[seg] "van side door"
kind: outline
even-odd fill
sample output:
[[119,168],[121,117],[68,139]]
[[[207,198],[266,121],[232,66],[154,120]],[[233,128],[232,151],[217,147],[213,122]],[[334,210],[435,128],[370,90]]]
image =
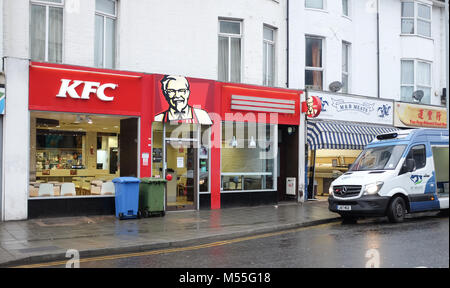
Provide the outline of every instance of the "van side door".
[[427,160],[427,153],[426,144],[418,144],[411,147],[407,155],[406,159],[413,159],[415,163],[415,169],[411,172],[405,173],[405,175],[408,179],[406,182],[409,189],[408,193],[409,195],[411,212],[430,210],[434,207],[432,202],[437,199],[434,198],[435,193],[434,180],[432,179],[433,175],[433,164],[431,158]]

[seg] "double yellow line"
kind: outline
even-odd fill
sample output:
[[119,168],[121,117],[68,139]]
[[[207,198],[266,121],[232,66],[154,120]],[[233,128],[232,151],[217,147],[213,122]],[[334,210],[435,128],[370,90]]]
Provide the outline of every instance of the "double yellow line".
[[[276,232],[268,233],[245,237],[242,237],[229,240],[221,241],[199,245],[185,247],[164,249],[133,253],[111,255],[107,256],[93,257],[81,259],[79,261],[80,263],[104,261],[111,260],[115,260],[127,258],[155,255],[172,253],[179,252],[196,250],[215,247],[227,245],[240,242],[264,238],[282,235],[290,233],[294,233],[309,229],[316,229],[325,227],[333,225],[333,223],[329,223],[327,224],[320,224],[315,226],[311,226],[292,229]],[[17,266],[13,268],[41,268],[46,267],[66,265],[68,260],[64,260],[62,261],[58,261],[45,263],[25,265]]]

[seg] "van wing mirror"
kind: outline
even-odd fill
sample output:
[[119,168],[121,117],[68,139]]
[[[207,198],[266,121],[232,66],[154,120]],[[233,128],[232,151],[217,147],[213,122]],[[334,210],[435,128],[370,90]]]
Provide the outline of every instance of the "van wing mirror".
[[415,160],[413,159],[406,159],[404,163],[402,168],[402,172],[401,174],[409,172],[413,172],[416,168]]

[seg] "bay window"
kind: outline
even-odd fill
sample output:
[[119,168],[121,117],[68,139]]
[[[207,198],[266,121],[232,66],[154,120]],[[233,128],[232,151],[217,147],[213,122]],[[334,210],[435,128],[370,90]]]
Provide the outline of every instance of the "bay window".
[[[430,104],[431,98],[431,63],[419,60],[411,59],[412,60],[406,59],[408,60],[401,60],[401,101],[406,102],[419,102],[425,104]],[[413,98],[413,93],[419,90],[423,91],[423,96],[420,100]]]
[[401,33],[406,34],[419,35],[427,37],[431,37],[431,6],[425,4],[414,2],[402,2],[401,9]]

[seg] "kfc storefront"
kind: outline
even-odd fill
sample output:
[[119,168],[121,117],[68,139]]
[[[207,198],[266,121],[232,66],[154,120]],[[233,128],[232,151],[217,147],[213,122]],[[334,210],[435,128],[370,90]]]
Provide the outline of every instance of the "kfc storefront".
[[139,73],[32,62],[29,67],[29,125],[28,218],[59,216],[114,214],[114,192],[113,178],[124,176],[162,178],[167,179],[166,210],[217,209],[225,207],[274,203],[297,198],[299,146],[300,97],[301,91],[235,84],[178,76]]
[[114,213],[114,186],[112,179],[122,176],[132,176],[137,177],[148,172],[137,156],[150,152],[141,141],[150,137],[150,132],[140,128],[144,121],[150,121],[144,117],[149,114],[150,104],[142,96],[146,89],[143,74],[118,71],[111,71],[31,62],[29,69],[29,96],[30,142],[28,208],[28,218],[48,216],[110,214]]

